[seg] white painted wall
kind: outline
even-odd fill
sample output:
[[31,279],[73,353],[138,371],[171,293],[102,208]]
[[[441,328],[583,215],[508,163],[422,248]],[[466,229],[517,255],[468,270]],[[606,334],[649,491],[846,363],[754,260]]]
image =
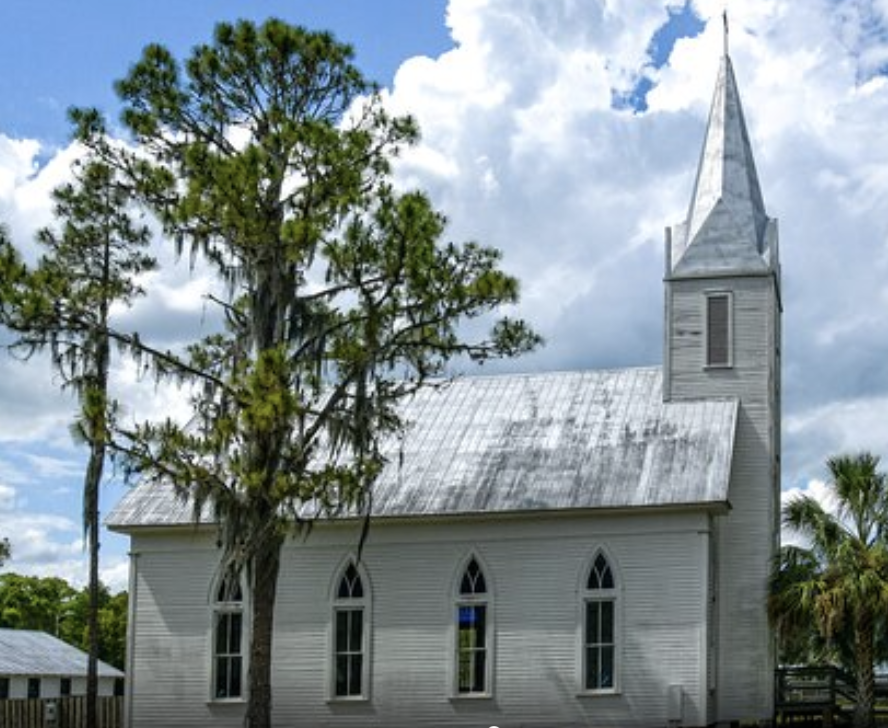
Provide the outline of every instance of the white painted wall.
[[[473,726],[665,725],[669,685],[684,687],[684,725],[705,725],[708,716],[706,615],[709,571],[710,517],[705,513],[639,511],[633,514],[514,517],[495,520],[476,517],[429,523],[375,522],[362,561],[372,589],[371,693],[368,701],[330,701],[331,588],[338,569],[357,544],[359,528],[353,524],[317,527],[308,539],[286,545],[280,577],[274,662],[274,725],[293,727],[350,726]],[[133,538],[133,648],[127,672],[132,691],[131,728],[158,726],[240,726],[244,706],[210,702],[210,583],[218,557],[212,533],[187,528],[172,532],[137,532]],[[581,589],[592,556],[602,546],[616,567],[620,600],[621,689],[614,695],[580,695]],[[457,698],[453,690],[454,581],[469,552],[475,552],[486,569],[495,627],[493,689],[491,698]]]
[[[732,508],[730,516],[718,523],[717,556],[719,579],[716,596],[718,617],[717,713],[711,718],[720,722],[766,720],[772,718],[774,647],[766,612],[767,582],[779,535],[780,367],[780,311],[776,277],[769,275],[667,281],[666,371],[671,373],[671,395],[674,400],[733,396],[741,401],[729,496]],[[733,297],[734,366],[727,369],[705,369],[705,292],[713,290],[731,290]]]

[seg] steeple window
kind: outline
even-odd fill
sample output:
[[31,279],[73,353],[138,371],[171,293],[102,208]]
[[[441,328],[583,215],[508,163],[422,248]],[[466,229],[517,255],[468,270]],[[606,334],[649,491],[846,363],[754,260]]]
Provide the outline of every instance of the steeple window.
[[706,367],[732,367],[732,298],[729,292],[718,292],[706,294]]

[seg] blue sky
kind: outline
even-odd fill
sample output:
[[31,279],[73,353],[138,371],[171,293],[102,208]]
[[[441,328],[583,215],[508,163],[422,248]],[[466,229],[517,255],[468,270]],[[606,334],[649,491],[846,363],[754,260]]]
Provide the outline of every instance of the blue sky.
[[272,16],[314,29],[330,30],[355,48],[357,62],[369,77],[389,85],[401,61],[415,54],[437,55],[453,45],[444,22],[445,0],[257,0],[155,0],[135,3],[110,0],[85,0],[76,3],[63,0],[5,0],[0,6],[0,24],[5,30],[0,56],[5,71],[0,79],[0,125],[8,135],[34,137],[56,143],[67,139],[66,109],[71,106],[96,106],[110,112],[116,105],[111,82],[122,76],[147,43],[161,42],[180,56],[196,44],[209,41],[214,23],[244,18],[260,21]]
[[[2,0],[0,25],[5,31],[0,58],[0,218],[24,253],[34,255],[33,231],[51,221],[48,191],[65,179],[71,158],[65,109],[73,105],[97,105],[114,116],[113,80],[122,76],[147,42],[162,42],[180,55],[210,37],[215,21],[274,16],[332,32],[354,46],[361,69],[384,85],[391,109],[416,115],[424,137],[396,168],[400,183],[425,188],[449,221],[448,235],[456,241],[474,239],[503,249],[505,267],[522,280],[523,296],[518,310],[548,339],[546,349],[521,360],[490,367],[486,371],[559,370],[657,364],[661,361],[663,228],[680,220],[687,208],[723,42],[723,0],[649,0],[314,0],[187,0],[150,2]],[[888,4],[883,0],[748,0],[731,6],[731,49],[767,208],[779,220],[784,277],[784,490],[821,493],[826,457],[865,448],[888,455],[888,251],[888,78]],[[85,456],[67,436],[73,404],[56,393],[47,363],[36,359],[26,366],[0,355],[0,533],[13,539],[13,570],[82,579],[86,569],[80,539],[80,482]],[[179,346],[201,328],[206,279],[172,266],[152,281],[152,296],[129,315],[163,345]],[[134,418],[175,409],[183,398],[138,384],[130,366],[116,371],[117,390]],[[118,588],[125,584],[125,538],[108,536],[103,554],[105,578]],[[123,484],[111,477],[102,496],[105,511],[121,496]]]

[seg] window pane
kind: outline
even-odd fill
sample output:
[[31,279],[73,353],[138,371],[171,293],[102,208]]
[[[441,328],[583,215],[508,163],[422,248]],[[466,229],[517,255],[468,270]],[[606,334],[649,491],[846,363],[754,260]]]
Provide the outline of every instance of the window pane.
[[596,558],[590,571],[587,583],[587,588],[591,590],[606,589],[614,589],[614,580],[612,571],[606,559],[603,554],[599,553]]
[[223,654],[228,652],[228,642],[227,638],[229,617],[231,615],[225,614],[217,614],[216,619],[215,648],[216,654]]
[[485,681],[486,651],[476,651],[474,654],[474,671],[473,692],[485,692]]
[[461,581],[460,589],[460,593],[465,595],[480,594],[486,593],[486,583],[482,572],[476,560],[472,559],[466,568]]
[[472,678],[472,670],[471,653],[467,651],[460,651],[458,658],[458,691],[461,693],[471,692]]
[[482,605],[474,606],[475,618],[475,643],[478,648],[482,648],[486,647],[486,606]]
[[231,654],[241,654],[242,627],[243,615],[239,613],[229,614],[229,623],[230,627],[228,635],[228,652]]
[[586,689],[593,690],[599,687],[599,647],[587,647],[586,652]]
[[71,692],[71,678],[67,678],[63,677],[60,681],[60,696],[70,696]]
[[335,613],[336,625],[335,648],[337,652],[345,652],[348,648],[348,613],[344,610],[340,610]]
[[362,649],[362,637],[363,613],[359,610],[350,610],[349,647],[350,651],[359,653]]
[[238,656],[236,657],[230,658],[230,680],[229,697],[240,697],[242,694],[242,658]]
[[599,642],[599,602],[587,602],[586,609],[586,635],[585,640],[587,644]]
[[613,644],[614,640],[614,605],[612,601],[600,602],[601,611],[600,624],[601,631],[599,642],[606,644]]
[[343,654],[336,657],[336,673],[335,680],[336,684],[335,689],[337,696],[344,696],[348,695],[349,660],[348,655]]
[[599,687],[603,689],[609,689],[614,687],[614,649],[611,645],[600,648],[600,680]]
[[229,662],[227,658],[217,658],[216,663],[216,687],[215,696],[218,698],[224,698],[229,697],[228,691],[229,679]]
[[353,563],[349,565],[340,581],[337,592],[337,598],[342,599],[356,598],[355,599],[363,598],[364,594],[362,582],[358,571]]
[[354,696],[361,695],[362,661],[362,655],[356,654],[350,656],[349,661],[350,666],[349,685],[349,694]]
[[238,603],[242,601],[242,592],[240,584],[240,580],[233,576],[229,576],[222,580],[217,593],[217,602],[222,603]]

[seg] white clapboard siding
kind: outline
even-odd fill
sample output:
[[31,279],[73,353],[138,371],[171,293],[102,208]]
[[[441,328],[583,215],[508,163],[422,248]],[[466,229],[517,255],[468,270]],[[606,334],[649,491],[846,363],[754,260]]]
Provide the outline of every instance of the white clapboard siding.
[[[740,404],[729,494],[732,509],[729,517],[718,524],[718,559],[720,575],[717,593],[719,636],[718,685],[716,699],[720,719],[753,718],[768,719],[772,711],[773,644],[766,613],[767,580],[777,542],[779,522],[779,310],[775,276],[769,274],[734,278],[674,280],[666,287],[673,320],[667,332],[667,356],[671,373],[671,394],[674,399],[725,396],[739,398]],[[732,294],[733,338],[733,367],[721,369],[704,368],[706,291],[730,290]]]
[[[705,625],[710,517],[705,513],[649,512],[632,515],[454,519],[420,525],[387,521],[373,525],[361,562],[371,591],[371,679],[369,701],[330,701],[331,589],[340,569],[355,549],[359,527],[344,524],[317,527],[309,538],[286,545],[280,575],[274,656],[274,721],[279,726],[436,726],[665,724],[669,684],[682,685],[686,695],[686,725],[704,725],[707,711]],[[136,647],[131,666],[133,728],[160,726],[236,726],[242,719],[242,706],[210,703],[210,584],[218,556],[210,529],[201,535],[170,530],[134,535]],[[581,593],[587,570],[598,547],[605,549],[618,581],[622,691],[614,696],[579,695]],[[470,554],[475,554],[484,569],[490,595],[494,664],[492,698],[455,698],[453,684],[454,596],[458,575]]]

